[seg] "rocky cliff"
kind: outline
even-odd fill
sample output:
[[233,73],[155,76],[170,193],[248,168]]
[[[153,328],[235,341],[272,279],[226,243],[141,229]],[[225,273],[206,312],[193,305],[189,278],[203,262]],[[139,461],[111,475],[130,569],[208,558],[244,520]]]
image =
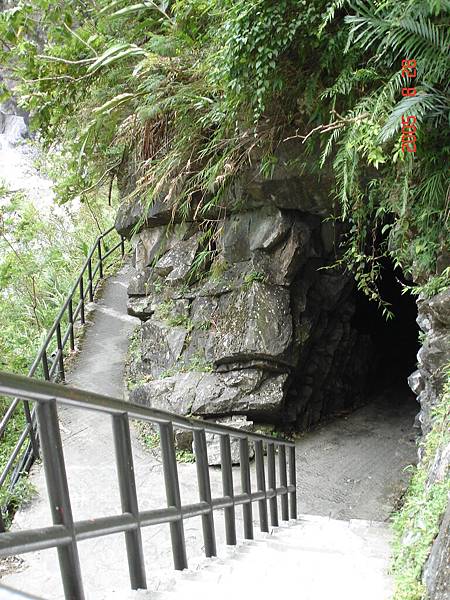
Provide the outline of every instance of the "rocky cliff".
[[253,170],[236,186],[228,206],[216,211],[212,232],[195,220],[195,209],[183,222],[171,203],[155,201],[148,208],[138,199],[126,202],[120,208],[116,223],[117,230],[132,239],[137,274],[129,287],[129,312],[142,320],[139,364],[135,365],[138,383],[132,393],[132,400],[183,414],[218,419],[242,416],[260,423],[275,423],[299,429],[309,427],[327,415],[352,408],[362,400],[372,349],[368,335],[357,331],[351,322],[356,308],[353,298],[354,284],[348,275],[327,269],[336,259],[339,233],[332,222],[324,220],[332,211],[329,199],[330,181],[320,182],[310,177],[300,178],[290,172],[288,159],[282,152],[272,177],[266,180]]
[[[423,432],[427,434],[432,430],[434,422],[433,411],[441,403],[450,363],[450,288],[429,299],[420,298],[418,302],[418,323],[424,335],[423,344],[418,354],[418,370],[409,377],[410,386],[417,395],[420,406],[419,418]],[[438,536],[434,542],[423,574],[423,578],[431,600],[446,600],[449,596],[450,568],[450,503],[448,503],[446,512],[443,518]],[[450,477],[450,445],[446,436],[438,445],[436,453],[428,468],[426,486],[429,487],[446,480]],[[447,403],[447,424],[449,423],[450,405],[450,396],[443,400]]]

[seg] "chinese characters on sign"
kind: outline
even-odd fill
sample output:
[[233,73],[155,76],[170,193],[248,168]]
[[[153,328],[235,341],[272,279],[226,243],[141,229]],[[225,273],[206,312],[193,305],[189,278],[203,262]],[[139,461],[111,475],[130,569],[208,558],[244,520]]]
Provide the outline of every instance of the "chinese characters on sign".
[[[416,152],[416,124],[417,120],[416,116],[407,116],[403,115],[401,123],[402,139],[402,151],[412,153]],[[401,73],[403,78],[414,79],[417,75],[417,65],[416,60],[404,59],[406,60],[402,60],[402,69]],[[407,97],[415,96],[417,93],[416,87],[402,87],[402,96]]]

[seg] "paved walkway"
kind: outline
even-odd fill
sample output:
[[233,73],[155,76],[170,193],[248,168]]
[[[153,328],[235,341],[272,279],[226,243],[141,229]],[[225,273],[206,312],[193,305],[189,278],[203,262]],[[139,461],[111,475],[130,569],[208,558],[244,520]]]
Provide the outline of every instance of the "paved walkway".
[[[300,439],[297,448],[297,460],[299,475],[299,512],[347,518],[386,519],[393,506],[389,485],[402,479],[402,468],[414,459],[410,437],[410,415],[404,414],[388,424],[390,411],[378,413],[380,406],[359,410],[345,420],[338,420]],[[121,513],[112,438],[110,416],[63,407],[60,411],[61,429],[73,511],[75,520],[111,515]],[[118,274],[106,281],[101,299],[93,310],[81,352],[73,363],[68,378],[69,385],[122,398],[124,366],[130,336],[139,322],[126,314],[126,290],[131,268],[125,266]],[[89,599],[125,598],[129,588],[128,572],[123,533],[78,543],[84,585]],[[2,583],[50,600],[60,600],[63,596],[56,553],[54,549],[24,555],[21,569],[3,578]],[[166,503],[161,461],[158,453],[145,450],[133,434],[132,442],[140,510],[163,507]],[[168,524],[142,530],[149,588],[158,589],[161,572],[173,568]],[[38,496],[29,507],[20,511],[15,518],[14,528],[40,527],[52,524],[42,466],[36,464],[30,476],[38,491]],[[182,499],[184,503],[198,501],[195,464],[180,464],[179,473]],[[202,556],[201,518],[185,520],[185,530],[188,558]],[[210,469],[213,496],[221,496],[221,474],[219,469]],[[224,529],[222,514],[217,510],[215,521],[218,545],[224,545]],[[237,510],[238,535],[242,541],[241,511]],[[252,488],[255,484],[255,473],[252,467]],[[373,494],[376,500],[370,501],[366,494]],[[375,470],[377,476],[370,482]]]
[[[74,519],[79,520],[121,513],[110,416],[66,407],[59,410],[65,459]],[[140,321],[126,314],[127,286],[131,269],[125,266],[118,274],[106,281],[100,301],[94,307],[81,351],[67,376],[67,384],[118,398],[123,396],[124,367],[130,336]],[[81,542],[78,546],[84,583],[88,598],[105,599],[115,593],[119,596],[129,590],[128,568],[123,533]],[[56,549],[24,555],[21,570],[2,578],[2,583],[49,600],[63,599]],[[166,506],[165,490],[162,467],[158,452],[151,453],[144,449],[132,431],[132,440],[139,504],[141,510]],[[158,576],[159,570],[173,567],[168,524],[143,529],[143,541],[149,581]],[[31,480],[39,493],[30,506],[19,511],[15,518],[14,527],[20,529],[52,525],[43,469],[38,463],[32,469]],[[199,501],[196,483],[196,466],[191,464],[181,464],[178,469],[183,503]],[[188,556],[198,556],[202,554],[201,517],[184,522]],[[219,469],[211,473],[212,487],[217,495],[221,495],[221,477]],[[223,519],[217,519],[216,529],[219,544],[224,542]]]
[[387,521],[407,487],[411,474],[405,467],[417,462],[416,430],[414,426],[415,415],[418,411],[418,405],[413,394],[406,385],[385,390],[374,398],[365,406],[348,415],[323,424],[314,430],[302,435],[297,441],[297,482],[299,490],[301,513],[329,516],[336,519],[361,519]]

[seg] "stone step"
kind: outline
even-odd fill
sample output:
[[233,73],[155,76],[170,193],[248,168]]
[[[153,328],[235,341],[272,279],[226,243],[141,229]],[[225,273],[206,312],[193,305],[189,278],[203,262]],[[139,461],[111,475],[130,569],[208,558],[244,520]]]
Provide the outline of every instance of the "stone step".
[[392,582],[388,572],[390,549],[390,533],[387,525],[379,523],[338,521],[321,517],[317,518],[306,518],[279,528],[270,534],[257,534],[257,540],[241,542],[236,548],[221,549],[220,558],[198,559],[195,567],[176,574],[165,588],[142,590],[128,594],[129,600],[202,600],[231,600],[250,597],[266,600],[276,598],[297,596],[303,600],[390,600],[392,593]]

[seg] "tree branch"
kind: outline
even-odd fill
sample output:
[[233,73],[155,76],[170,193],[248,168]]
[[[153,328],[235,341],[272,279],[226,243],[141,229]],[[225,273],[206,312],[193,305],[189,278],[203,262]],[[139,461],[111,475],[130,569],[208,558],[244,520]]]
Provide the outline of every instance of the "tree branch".
[[96,58],[83,59],[77,60],[75,61],[52,56],[44,55],[37,55],[37,58],[50,61],[59,62],[64,64],[75,65],[82,65],[89,64],[95,62]]
[[322,124],[316,127],[309,132],[305,135],[300,135],[296,133],[295,135],[286,138],[282,141],[287,141],[293,139],[303,139],[302,143],[305,143],[307,139],[317,132],[320,132],[320,134],[326,133],[333,130],[342,128],[348,125],[365,119],[370,117],[370,113],[367,112],[352,118],[345,118],[340,115],[335,110],[331,110],[331,113],[335,114],[339,119],[327,124]]

